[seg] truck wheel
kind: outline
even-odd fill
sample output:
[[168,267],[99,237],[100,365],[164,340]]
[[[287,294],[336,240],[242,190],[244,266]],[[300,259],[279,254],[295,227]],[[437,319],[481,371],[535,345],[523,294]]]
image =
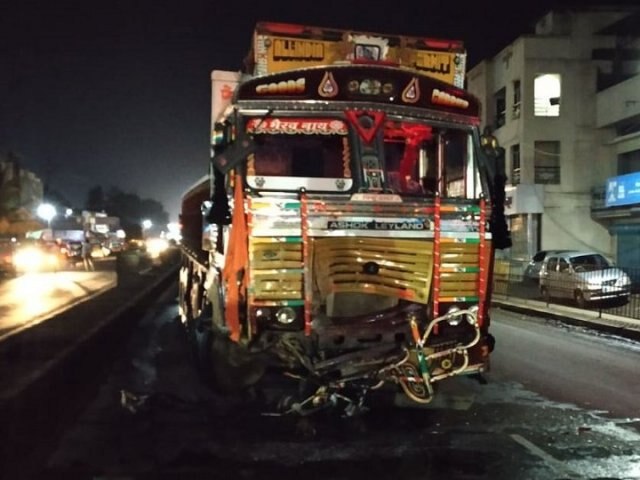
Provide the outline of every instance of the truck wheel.
[[214,328],[210,330],[209,355],[208,369],[210,373],[210,382],[216,390],[226,393],[238,393],[256,384],[265,375],[269,357],[263,352],[252,352],[244,346],[231,340],[225,331]]

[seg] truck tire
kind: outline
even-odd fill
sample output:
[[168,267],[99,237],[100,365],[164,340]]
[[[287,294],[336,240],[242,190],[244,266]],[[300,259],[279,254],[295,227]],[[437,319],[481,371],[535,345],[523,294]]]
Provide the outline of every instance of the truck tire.
[[231,340],[227,332],[216,328],[211,328],[207,339],[208,347],[208,364],[206,368],[209,374],[208,383],[217,391],[228,394],[241,392],[251,387],[260,381],[265,374],[268,361],[267,355],[261,352],[255,353],[250,351],[245,346]]

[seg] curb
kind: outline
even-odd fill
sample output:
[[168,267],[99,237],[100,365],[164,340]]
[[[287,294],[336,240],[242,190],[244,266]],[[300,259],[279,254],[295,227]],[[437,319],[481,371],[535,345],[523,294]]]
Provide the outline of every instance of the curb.
[[640,320],[594,311],[586,310],[532,300],[515,299],[494,295],[491,306],[506,310],[526,314],[536,315],[559,321],[566,324],[583,327],[640,342]]

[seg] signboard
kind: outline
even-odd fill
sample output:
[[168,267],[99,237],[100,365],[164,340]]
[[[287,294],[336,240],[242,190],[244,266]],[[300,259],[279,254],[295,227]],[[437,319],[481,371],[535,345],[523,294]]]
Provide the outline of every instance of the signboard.
[[258,134],[296,134],[319,135],[348,135],[348,130],[347,126],[343,121],[334,119],[324,119],[320,118],[316,119],[311,118],[307,119],[301,118],[251,118],[247,124],[247,132]]
[[537,185],[519,184],[514,186],[507,186],[505,189],[505,212],[506,216],[528,214],[540,214],[544,212],[544,189],[542,185]]
[[609,178],[607,181],[605,204],[606,207],[620,206],[640,203],[640,172]]
[[425,231],[430,230],[429,222],[425,219],[399,219],[395,220],[355,219],[348,218],[339,220],[328,220],[327,225],[327,230],[376,230],[399,231],[405,231],[409,230],[416,231]]
[[461,41],[432,40],[418,37],[398,36],[391,36],[332,29],[313,28],[291,25],[258,24],[254,37],[252,56],[254,76],[282,72],[306,67],[346,63],[363,63],[370,62],[391,63],[419,71],[427,75],[463,89],[466,64],[466,54]]
[[331,65],[324,68],[307,69],[255,77],[242,82],[236,92],[237,101],[254,100],[328,100],[353,102],[357,101],[368,101],[444,111],[469,117],[479,117],[479,101],[467,92],[452,86],[444,86],[429,76],[416,74],[414,69],[391,69],[376,65],[369,65],[365,68],[358,65]]

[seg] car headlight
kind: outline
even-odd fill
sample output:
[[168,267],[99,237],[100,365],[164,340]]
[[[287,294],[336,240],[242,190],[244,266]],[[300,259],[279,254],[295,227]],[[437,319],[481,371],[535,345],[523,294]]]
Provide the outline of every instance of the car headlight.
[[616,284],[618,286],[623,286],[621,287],[628,286],[631,284],[631,279],[625,274],[617,279]]
[[33,271],[43,267],[46,263],[46,257],[42,251],[36,248],[24,248],[19,250],[15,253],[14,260],[15,265],[19,270],[29,271]]

